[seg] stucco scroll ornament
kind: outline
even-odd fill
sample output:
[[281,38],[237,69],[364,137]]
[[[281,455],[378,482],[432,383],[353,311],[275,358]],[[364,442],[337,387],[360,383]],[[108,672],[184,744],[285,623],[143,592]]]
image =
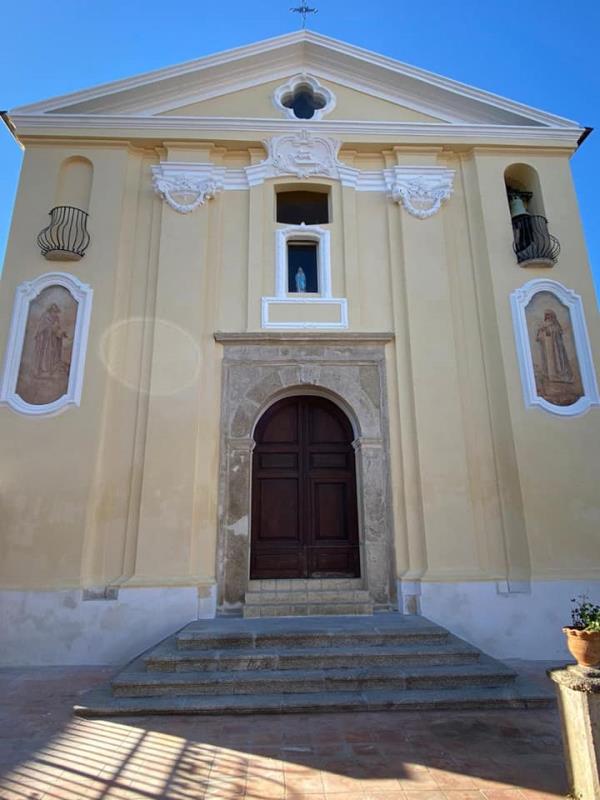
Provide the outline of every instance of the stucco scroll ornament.
[[161,172],[155,171],[153,177],[153,184],[156,192],[160,194],[172,209],[180,213],[190,213],[210,199],[223,189],[223,182],[217,177],[191,173],[179,173],[165,174]]
[[416,172],[412,170],[403,174],[400,168],[396,168],[388,181],[388,188],[389,194],[393,201],[401,203],[410,214],[420,219],[426,219],[438,212],[443,202],[451,196],[453,189],[453,183],[454,171],[436,168],[430,172]]
[[304,129],[298,134],[284,135],[270,138],[266,143],[268,150],[268,158],[266,163],[271,166],[276,174],[291,174],[301,178],[305,178],[315,175],[338,177],[338,161],[337,156],[340,143],[329,137],[311,135],[308,130]]

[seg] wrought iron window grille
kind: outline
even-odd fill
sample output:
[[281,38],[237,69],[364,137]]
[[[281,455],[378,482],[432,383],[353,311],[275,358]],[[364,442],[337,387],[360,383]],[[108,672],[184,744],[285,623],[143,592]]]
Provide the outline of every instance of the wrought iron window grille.
[[560,251],[560,244],[557,238],[548,232],[548,221],[544,216],[524,213],[512,217],[513,235],[514,239],[513,248],[520,266],[534,265],[543,266],[552,266],[557,262]]
[[90,238],[87,228],[88,213],[80,209],[69,206],[57,206],[49,212],[51,219],[50,224],[40,232],[37,238],[37,242],[44,257],[49,260],[70,261],[77,261],[83,257],[90,242]]

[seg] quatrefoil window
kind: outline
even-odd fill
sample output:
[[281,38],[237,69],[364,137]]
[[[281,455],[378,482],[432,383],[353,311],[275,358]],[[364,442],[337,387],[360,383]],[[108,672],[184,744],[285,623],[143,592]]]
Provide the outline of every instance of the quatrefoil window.
[[300,84],[295,88],[294,92],[286,95],[282,99],[282,105],[289,109],[292,109],[296,118],[301,119],[311,119],[317,110],[323,109],[327,101],[321,96],[317,95],[309,85],[304,85]]
[[323,115],[330,112],[335,104],[335,98],[332,92],[324,87],[313,76],[299,75],[292,79],[286,84],[276,90],[273,97],[275,105],[285,113],[289,119],[316,120],[321,119]]

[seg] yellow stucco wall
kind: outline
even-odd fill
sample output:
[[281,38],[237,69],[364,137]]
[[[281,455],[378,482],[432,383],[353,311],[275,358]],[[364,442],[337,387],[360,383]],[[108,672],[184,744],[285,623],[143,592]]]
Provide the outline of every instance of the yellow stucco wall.
[[[191,214],[176,214],[151,188],[150,167],[162,159],[220,163],[230,168],[262,160],[261,135],[237,137],[230,132],[205,143],[165,135],[137,141],[122,131],[111,140],[29,138],[0,289],[0,353],[5,351],[15,288],[22,282],[58,268],[72,273],[95,290],[81,406],[48,418],[26,417],[0,406],[0,587],[49,588],[116,583],[135,585],[201,585],[215,581],[221,375],[221,346],[213,340],[214,331],[259,331],[261,297],[275,293],[275,187],[298,180],[279,177],[247,190],[225,191]],[[317,181],[331,192],[331,233],[333,296],[348,298],[349,331],[390,331],[396,336],[387,353],[396,555],[398,577],[455,580],[600,577],[596,556],[600,509],[596,463],[600,445],[599,408],[569,420],[524,407],[508,294],[535,276],[549,276],[582,295],[597,370],[600,365],[600,325],[570,173],[568,151],[538,147],[428,147],[398,142],[396,149],[364,139],[345,141],[341,158],[365,170],[401,164],[440,164],[456,170],[454,195],[436,216],[418,221],[380,192],[358,192],[330,179]],[[44,260],[34,242],[54,201],[61,162],[78,154],[94,164],[89,227],[92,241],[84,259],[67,267]],[[538,170],[551,229],[563,246],[559,264],[551,270],[524,270],[516,264],[502,173],[509,164],[523,162]],[[340,86],[337,116],[358,118],[386,101],[354,96]],[[203,113],[221,114],[232,97],[203,102]],[[271,98],[263,91],[263,109],[265,117]]]
[[[282,80],[276,80],[263,84],[188,104],[163,112],[163,116],[237,117],[282,119],[282,113],[274,104],[272,99],[274,91],[282,85]],[[327,118],[331,120],[371,120],[413,122],[436,122],[440,119],[419,111],[385,99],[379,98],[332,81],[323,83],[334,92],[336,99],[336,106]]]

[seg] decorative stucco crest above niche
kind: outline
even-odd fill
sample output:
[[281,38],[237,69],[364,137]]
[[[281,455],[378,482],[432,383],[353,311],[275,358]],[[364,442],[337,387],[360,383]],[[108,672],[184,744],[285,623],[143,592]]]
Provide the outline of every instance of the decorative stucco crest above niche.
[[303,179],[320,176],[340,181],[342,185],[358,191],[385,192],[396,202],[401,203],[409,213],[421,219],[431,217],[440,209],[442,202],[449,198],[453,190],[454,170],[439,166],[399,166],[378,170],[360,170],[339,160],[340,140],[301,129],[296,133],[275,136],[264,142],[268,157],[259,163],[243,167],[229,168],[210,163],[180,162],[164,162],[152,168],[154,188],[176,212],[189,213],[221,191],[244,190],[261,184],[271,178],[288,175]]
[[265,143],[268,149],[267,164],[271,165],[277,174],[290,174],[302,178],[318,175],[332,177],[337,177],[339,142],[329,137],[310,134],[304,129],[297,134],[286,135],[273,137]]
[[440,208],[442,203],[452,195],[454,171],[438,167],[406,167],[398,166],[385,171],[385,175],[389,194],[393,201],[401,203],[410,214],[420,219],[425,219],[434,215]]
[[[303,119],[319,120],[335,108],[336,100],[334,93],[323,85],[315,78],[307,74],[303,73],[293,77],[286,83],[276,89],[273,94],[273,102],[276,108],[283,112],[288,119]],[[304,94],[308,99],[310,108],[304,116],[299,116],[294,106],[294,99],[300,94]]]
[[154,188],[174,210],[183,213],[189,213],[213,197],[224,188],[222,176],[224,169],[219,169],[211,164],[182,164],[178,162],[166,162],[152,168]]

